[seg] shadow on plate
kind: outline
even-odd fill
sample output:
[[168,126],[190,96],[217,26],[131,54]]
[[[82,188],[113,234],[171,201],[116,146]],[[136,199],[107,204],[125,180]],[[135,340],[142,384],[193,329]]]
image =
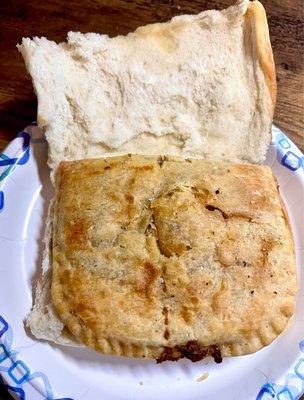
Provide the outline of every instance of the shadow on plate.
[[205,369],[215,363],[211,359],[207,359],[195,364],[188,360],[184,359],[180,360],[177,362],[167,362],[157,365],[155,360],[122,357],[118,356],[106,356],[98,353],[91,349],[86,347],[80,348],[76,348],[59,345],[51,343],[51,346],[63,355],[65,359],[75,365],[81,365],[82,368],[92,368],[97,371],[99,369],[104,373],[124,374],[128,373],[136,378],[140,375],[148,376],[152,377],[161,374],[164,376],[172,376],[172,374],[190,379],[192,379],[197,368],[193,368],[196,366],[200,369]]

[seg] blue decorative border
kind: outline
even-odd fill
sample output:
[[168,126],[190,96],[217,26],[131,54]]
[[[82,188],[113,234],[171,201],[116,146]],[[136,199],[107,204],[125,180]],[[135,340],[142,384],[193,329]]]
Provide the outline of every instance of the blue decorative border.
[[[304,394],[304,354],[303,357],[300,357],[294,368],[292,373],[287,374],[285,377],[285,381],[284,385],[278,385],[274,383],[269,382],[263,385],[255,400],[299,400],[300,396]],[[299,347],[302,353],[304,352],[304,340],[300,342]],[[298,389],[300,386],[300,390]]]
[[[22,149],[18,157],[10,157],[4,154],[5,153],[0,153],[0,167],[6,167],[0,174],[0,182],[10,175],[17,165],[23,165],[27,163],[29,159],[30,155],[30,135],[24,131],[17,134],[16,138],[22,138],[23,140]],[[4,194],[3,190],[0,190],[0,212],[2,212],[4,208],[5,203],[4,198]]]
[[[18,395],[19,400],[32,400],[27,397],[23,386],[27,382],[31,382],[32,385],[35,380],[39,379],[39,384],[43,383],[45,394],[45,400],[55,400],[51,386],[47,377],[43,372],[36,372],[32,373],[30,369],[24,361],[18,359],[18,353],[12,349],[13,339],[13,330],[6,320],[0,315],[0,381],[7,390],[11,392],[12,395]],[[62,398],[56,400],[73,400],[70,398]],[[13,385],[6,383],[8,382],[13,382]]]
[[[294,367],[292,373],[287,374],[284,379],[285,381],[284,385],[280,385],[270,382],[267,383],[262,386],[255,400],[298,400],[304,393],[304,355],[298,361]],[[276,156],[279,163],[294,173],[298,171],[304,170],[304,157],[300,150],[290,141],[288,137],[275,127],[273,128],[273,139],[272,144],[276,146]],[[299,347],[302,353],[304,353],[304,340],[299,343]],[[300,391],[296,388],[301,387]]]
[[[25,383],[36,384],[41,385],[43,382],[43,388],[45,392],[45,396],[41,394],[41,398],[48,400],[55,400],[52,388],[46,375],[41,372],[32,372],[25,362],[18,358],[18,353],[12,349],[13,341],[13,330],[4,317],[0,315],[0,383],[15,397],[17,397],[21,400],[32,400],[27,396],[23,387]],[[17,153],[18,157],[10,157],[4,153],[0,153],[0,182],[9,176],[18,165],[20,166],[26,164],[30,157],[30,135],[24,130],[15,137],[23,139],[22,148]],[[5,193],[4,195],[3,185],[0,191],[0,212],[4,211],[5,203]],[[38,143],[44,142],[44,139],[34,139],[33,142]],[[70,398],[62,398],[56,400],[73,400]],[[36,126],[36,123],[32,123],[31,126]],[[1,167],[4,167],[3,171]],[[8,382],[14,383],[9,384]]]
[[[22,386],[27,382],[34,383],[35,379],[42,380],[46,395],[45,400],[55,400],[51,386],[47,377],[43,372],[36,372],[32,373],[30,369],[24,361],[18,359],[18,353],[12,349],[13,339],[13,330],[6,320],[0,314],[0,381],[4,386],[13,396],[17,395],[20,400],[27,400],[25,391]],[[298,400],[304,392],[304,355],[298,361],[294,367],[293,372],[285,376],[285,385],[279,385],[269,382],[262,386],[255,400]],[[280,131],[274,130],[274,138],[272,144],[276,145],[277,157],[279,163],[294,173],[304,168],[304,156],[290,140]],[[16,136],[23,138],[22,151],[18,157],[10,157],[0,152],[0,167],[6,167],[0,174],[0,182],[11,174],[17,165],[23,165],[27,163],[30,157],[30,136],[27,132],[23,131]],[[0,190],[0,212],[3,211],[5,204],[3,190]],[[304,353],[304,339],[299,345],[301,352]],[[33,142],[41,143],[42,139],[34,139]],[[74,400],[70,398],[62,398],[56,400]],[[7,384],[12,381],[14,385]],[[296,388],[301,386],[300,391]]]
[[293,172],[299,171],[300,170],[304,171],[304,156],[301,152],[289,139],[289,138],[280,131],[275,128],[273,130],[274,137],[272,143],[276,145],[277,159],[281,165]]

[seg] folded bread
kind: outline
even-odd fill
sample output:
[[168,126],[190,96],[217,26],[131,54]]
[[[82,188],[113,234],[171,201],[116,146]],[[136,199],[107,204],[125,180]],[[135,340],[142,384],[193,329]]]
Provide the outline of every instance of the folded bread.
[[206,11],[196,15],[177,16],[167,23],[158,23],[138,28],[134,33],[113,38],[93,33],[68,32],[68,42],[57,44],[44,38],[24,39],[19,47],[31,76],[38,99],[38,125],[44,128],[49,145],[49,163],[52,169],[56,168],[60,161],[129,153],[146,154],[168,154],[228,161],[259,163],[264,160],[267,148],[271,137],[270,132],[276,95],[275,69],[269,37],[265,11],[259,2],[239,1],[236,5],[222,11]]

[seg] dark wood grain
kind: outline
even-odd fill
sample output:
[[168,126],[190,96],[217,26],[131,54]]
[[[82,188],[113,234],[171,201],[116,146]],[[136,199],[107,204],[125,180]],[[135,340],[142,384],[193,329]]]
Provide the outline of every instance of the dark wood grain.
[[[176,15],[184,13],[196,13],[204,9],[213,8],[221,9],[232,4],[234,0],[182,0],[178,1],[170,0],[115,0],[111,1],[103,0],[62,1],[58,0],[47,1],[27,0],[1,0],[0,5],[0,57],[1,61],[0,76],[1,87],[0,92],[0,148],[15,136],[16,132],[36,118],[36,101],[29,76],[26,72],[22,58],[15,46],[23,36],[45,36],[56,41],[63,41],[68,30],[77,30],[84,32],[93,31],[106,33],[112,36],[119,34],[125,34],[144,24],[167,20]],[[300,148],[304,150],[304,115],[303,46],[304,41],[303,28],[303,0],[264,0],[264,5],[268,14],[270,30],[277,68],[278,90],[278,97],[275,115],[275,121],[292,139]]]

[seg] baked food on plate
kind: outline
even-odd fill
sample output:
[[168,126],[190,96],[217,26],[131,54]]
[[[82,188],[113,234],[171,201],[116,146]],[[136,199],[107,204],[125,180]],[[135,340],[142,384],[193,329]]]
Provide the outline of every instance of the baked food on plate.
[[283,330],[292,314],[296,288],[295,268],[291,235],[270,169],[247,163],[259,164],[264,160],[271,136],[270,132],[276,96],[275,70],[265,12],[260,2],[243,0],[223,11],[210,10],[196,15],[179,16],[166,23],[147,25],[127,35],[114,38],[92,33],[69,32],[67,43],[57,44],[44,38],[24,39],[18,47],[23,56],[38,98],[38,125],[44,128],[49,147],[48,161],[57,196],[51,203],[46,227],[42,282],[38,284],[33,309],[26,320],[35,337],[69,345],[87,345],[103,353],[152,358],[161,361],[186,357],[195,361],[209,355],[220,361],[222,356],[248,354],[268,344]]
[[219,362],[222,356],[249,354],[270,343],[285,327],[293,312],[296,283],[292,237],[280,200],[275,181],[269,167],[191,160],[126,155],[120,157],[60,163],[57,175],[52,247],[53,257],[52,300],[60,319],[79,341],[105,354],[155,358],[159,361],[174,360],[184,357],[196,361],[210,354]]

